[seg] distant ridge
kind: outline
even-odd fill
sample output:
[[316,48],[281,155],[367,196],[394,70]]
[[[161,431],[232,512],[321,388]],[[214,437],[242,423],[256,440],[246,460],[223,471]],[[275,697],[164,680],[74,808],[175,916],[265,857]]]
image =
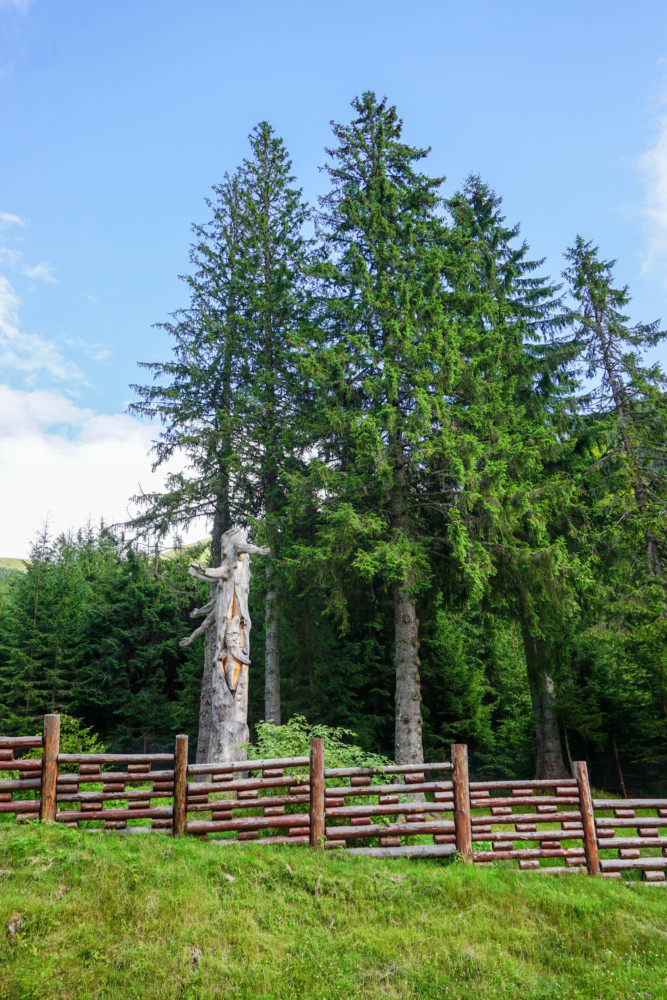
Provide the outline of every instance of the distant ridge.
[[11,558],[0,558],[0,570],[4,570],[8,572],[25,572],[30,561],[22,559],[9,557]]

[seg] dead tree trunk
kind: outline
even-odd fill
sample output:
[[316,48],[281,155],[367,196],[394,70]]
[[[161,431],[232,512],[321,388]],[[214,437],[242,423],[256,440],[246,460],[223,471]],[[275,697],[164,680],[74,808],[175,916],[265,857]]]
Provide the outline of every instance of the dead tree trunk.
[[249,554],[270,555],[270,549],[248,544],[244,529],[232,529],[221,535],[221,557],[219,566],[208,568],[198,564],[190,568],[190,574],[201,580],[212,584],[212,597],[205,606],[192,612],[191,617],[205,616],[204,622],[187,638],[181,641],[180,646],[186,646],[210,629],[214,629],[214,637],[211,676],[211,723],[207,763],[246,758],[242,747],[248,740],[247,712],[249,664],[249,635],[251,626],[248,605],[250,567]]
[[[204,646],[204,663],[201,685],[196,759],[196,763],[205,763],[210,760],[209,753],[212,723],[212,679],[216,640],[214,632],[210,630],[206,632]],[[211,535],[211,566],[217,568],[222,562],[221,541],[224,532],[230,528],[228,493],[228,483],[224,481],[225,488],[218,498]],[[212,583],[210,588],[209,602],[214,599],[216,584]]]

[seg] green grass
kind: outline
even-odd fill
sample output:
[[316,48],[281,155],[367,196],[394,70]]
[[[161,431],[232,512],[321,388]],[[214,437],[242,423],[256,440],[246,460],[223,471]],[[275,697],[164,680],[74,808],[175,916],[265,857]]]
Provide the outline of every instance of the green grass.
[[[333,1000],[392,998],[555,1000],[667,997],[667,889],[626,885],[578,876],[523,875],[501,867],[472,870],[459,864],[375,860],[332,852],[322,855],[301,847],[270,848],[250,844],[220,847],[190,838],[177,841],[162,835],[124,837],[100,835],[33,824],[24,829],[5,826],[0,832],[0,996],[5,1000],[67,998],[234,998]],[[12,935],[6,928],[19,917],[23,927]]]

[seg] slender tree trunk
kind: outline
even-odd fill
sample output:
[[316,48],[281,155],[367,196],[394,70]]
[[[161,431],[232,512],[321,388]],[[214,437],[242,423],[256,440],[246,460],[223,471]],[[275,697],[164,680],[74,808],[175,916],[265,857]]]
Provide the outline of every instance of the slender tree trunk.
[[402,583],[397,583],[394,588],[395,634],[395,660],[396,682],[395,705],[395,759],[398,764],[423,762],[421,700],[418,649],[418,621],[414,602]]
[[[398,764],[423,762],[421,696],[419,666],[419,625],[415,603],[409,593],[407,580],[394,585],[395,665],[396,684],[395,695],[395,759]],[[394,438],[395,477],[392,503],[393,525],[395,532],[405,532],[408,524],[406,459],[400,432]]]
[[554,690],[554,684],[547,665],[548,656],[545,644],[531,635],[528,624],[523,622],[523,633],[527,670],[535,727],[535,774],[537,779],[568,778],[568,770],[563,758]]
[[281,725],[280,672],[279,621],[278,588],[275,579],[275,567],[270,559],[266,565],[267,588],[265,611],[265,720]]

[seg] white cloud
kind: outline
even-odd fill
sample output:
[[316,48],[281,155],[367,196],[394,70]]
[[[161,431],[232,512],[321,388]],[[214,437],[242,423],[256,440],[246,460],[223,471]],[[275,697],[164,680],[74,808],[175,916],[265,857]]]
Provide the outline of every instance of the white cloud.
[[654,141],[640,159],[639,166],[644,178],[645,190],[644,214],[648,232],[648,242],[644,256],[643,267],[644,272],[658,271],[664,275],[667,270],[667,112],[667,98],[663,98],[661,112],[656,120]]
[[14,9],[23,14],[26,14],[33,0],[0,0],[0,7],[9,7]]
[[0,275],[0,368],[9,369],[20,372],[29,384],[34,384],[39,376],[46,376],[51,379],[83,382],[84,377],[77,365],[67,360],[57,345],[36,334],[29,333],[19,328],[18,311],[21,301],[10,282],[5,276]]
[[[128,519],[129,497],[141,491],[162,488],[165,472],[152,473],[149,449],[159,429],[122,414],[102,414],[80,407],[57,392],[20,390],[0,385],[0,486],[3,498],[3,516],[0,520],[0,556],[26,557],[35,534],[47,518],[53,534],[84,526],[88,521],[114,523]],[[188,535],[192,540],[203,537],[207,528],[200,523]]]
[[4,262],[13,269],[18,266],[22,258],[21,252],[17,250],[4,247],[0,247],[0,261]]
[[113,354],[112,350],[105,345],[100,343],[90,343],[80,339],[65,338],[64,343],[87,356],[93,361],[100,362],[107,360]]
[[53,266],[46,262],[40,262],[39,264],[32,266],[25,265],[22,269],[22,274],[30,278],[44,281],[48,283],[56,283],[56,279]]
[[[13,225],[17,225],[22,227],[26,225],[26,222],[18,215],[10,213],[0,212],[0,226],[7,227]],[[2,4],[2,0],[0,0],[0,5]]]

